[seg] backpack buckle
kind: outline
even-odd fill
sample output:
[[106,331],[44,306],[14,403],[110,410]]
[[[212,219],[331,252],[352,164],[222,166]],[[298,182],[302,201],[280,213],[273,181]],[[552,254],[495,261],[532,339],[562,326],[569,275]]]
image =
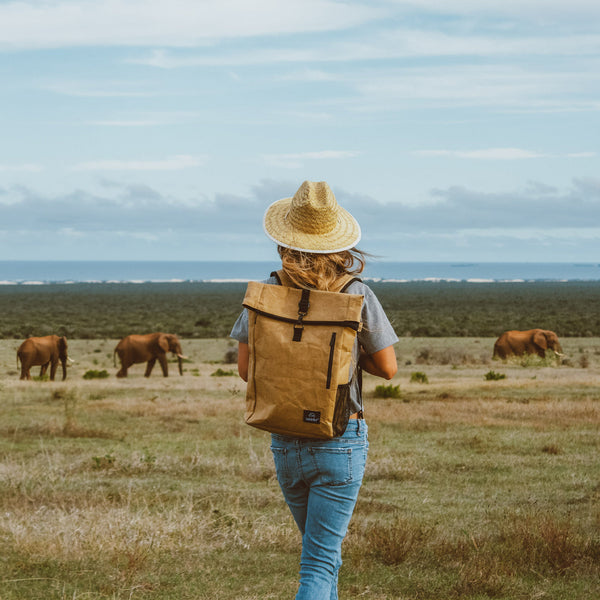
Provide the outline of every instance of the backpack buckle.
[[301,341],[302,336],[303,332],[304,326],[302,319],[304,315],[299,315],[299,319],[295,324],[294,322],[294,327],[293,340],[291,341],[297,342]]
[[310,304],[309,300],[310,290],[306,289],[302,289],[301,297],[298,306],[298,321],[294,324],[294,328],[293,341],[299,342],[301,340],[304,327],[303,322],[303,318],[307,315]]

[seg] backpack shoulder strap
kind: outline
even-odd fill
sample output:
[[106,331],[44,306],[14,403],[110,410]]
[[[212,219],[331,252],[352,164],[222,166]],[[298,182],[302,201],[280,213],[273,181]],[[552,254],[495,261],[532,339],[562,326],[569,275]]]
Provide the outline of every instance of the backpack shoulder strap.
[[341,278],[337,280],[335,285],[330,291],[338,292],[342,293],[346,291],[349,286],[356,281],[361,282],[361,279],[349,274],[344,274]]
[[271,272],[270,276],[276,278],[279,285],[289,287],[296,287],[292,280],[283,269]]

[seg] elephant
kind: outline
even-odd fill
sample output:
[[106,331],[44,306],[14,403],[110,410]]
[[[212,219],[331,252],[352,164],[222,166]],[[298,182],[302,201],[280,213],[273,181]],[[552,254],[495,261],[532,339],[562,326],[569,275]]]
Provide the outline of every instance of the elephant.
[[545,358],[545,351],[549,349],[553,350],[556,355],[563,356],[562,349],[557,336],[555,332],[541,329],[531,329],[533,330],[521,331],[512,330],[504,332],[495,343],[494,347],[493,358],[505,359],[511,355],[520,356],[526,354],[536,354],[542,358]]
[[20,346],[17,351],[17,367],[20,360],[21,363],[21,380],[30,379],[30,367],[41,365],[40,377],[44,376],[50,364],[51,367],[50,372],[50,380],[54,381],[59,361],[62,366],[62,380],[64,381],[67,375],[66,371],[68,358],[67,353],[67,338],[56,335],[50,335],[41,337],[31,337],[25,340]]
[[114,363],[116,367],[116,353],[121,363],[121,367],[117,374],[118,378],[127,377],[127,369],[133,364],[147,362],[145,377],[149,377],[157,359],[161,366],[164,377],[168,377],[168,367],[166,354],[169,350],[178,357],[179,373],[183,376],[182,360],[188,358],[183,356],[180,343],[176,335],[158,332],[150,334],[138,335],[134,334],[124,337],[117,345],[113,354]]

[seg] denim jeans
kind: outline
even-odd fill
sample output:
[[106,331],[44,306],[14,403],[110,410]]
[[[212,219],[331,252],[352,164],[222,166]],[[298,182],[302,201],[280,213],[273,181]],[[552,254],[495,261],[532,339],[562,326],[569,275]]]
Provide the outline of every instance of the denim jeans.
[[351,419],[345,432],[342,436],[329,440],[310,440],[272,434],[272,450],[279,483],[286,501],[302,535],[302,549],[299,588],[295,600],[337,600],[337,578],[341,563],[341,546],[351,518],[362,482],[368,449],[367,426],[364,420]]

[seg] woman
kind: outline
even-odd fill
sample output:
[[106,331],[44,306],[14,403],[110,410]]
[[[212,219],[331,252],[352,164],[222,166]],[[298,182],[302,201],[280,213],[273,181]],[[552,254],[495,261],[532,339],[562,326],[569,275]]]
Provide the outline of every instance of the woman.
[[[367,426],[364,420],[360,384],[356,379],[351,381],[352,414],[345,432],[341,436],[327,440],[317,440],[272,434],[272,449],[278,480],[285,499],[302,535],[302,548],[299,589],[295,600],[336,600],[338,571],[342,563],[341,548],[362,482],[368,447]],[[352,215],[339,206],[327,183],[305,181],[293,197],[277,201],[268,208],[264,217],[264,232],[277,243],[283,269],[297,287],[327,290],[344,274],[358,274],[364,269],[365,255],[355,248],[361,236],[360,227]],[[361,318],[363,325],[354,348],[354,359],[367,372],[389,380],[396,374],[397,364],[393,345],[398,339],[374,293],[357,279],[345,291],[364,296]],[[231,337],[238,340],[238,371],[244,381],[248,380],[249,353],[247,312],[243,311],[232,329]],[[264,282],[276,285],[279,281],[273,276]]]

